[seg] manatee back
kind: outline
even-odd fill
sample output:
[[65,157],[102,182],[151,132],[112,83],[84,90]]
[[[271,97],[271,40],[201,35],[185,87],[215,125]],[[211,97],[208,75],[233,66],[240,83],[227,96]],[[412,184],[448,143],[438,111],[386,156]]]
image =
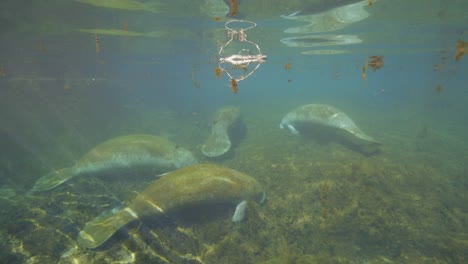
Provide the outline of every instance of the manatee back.
[[359,130],[359,129],[356,125],[345,113],[341,112],[336,112],[338,113],[334,114],[332,118],[331,117],[328,124],[333,127],[344,129],[350,131],[350,132]]
[[164,138],[158,136],[139,134],[134,135],[130,135],[113,138],[102,143],[93,148],[80,159],[76,164],[81,164],[92,163],[106,160],[119,158],[119,155],[123,156],[128,156],[127,158],[145,153],[149,156],[159,156],[164,157],[176,149],[176,144]]
[[303,123],[313,123],[317,124],[328,125],[330,121],[335,113],[340,112],[339,110],[333,107],[327,105],[319,104],[308,104],[299,107],[287,114],[282,120],[288,120],[288,122],[292,124]]
[[110,168],[117,168],[139,166],[143,166],[147,165],[152,167],[157,168],[161,171],[167,171],[197,163],[196,159],[190,151],[162,137],[151,135],[137,134],[119,137],[111,139],[100,144],[83,156],[74,166],[76,170],[76,174],[84,172],[98,171]]
[[260,199],[263,193],[261,186],[254,178],[242,173],[222,166],[211,164],[199,164],[180,169],[166,175],[161,179],[156,181],[141,193],[129,206],[140,215],[145,215],[160,211],[166,212],[188,206],[209,203],[228,202],[237,203],[243,200]]

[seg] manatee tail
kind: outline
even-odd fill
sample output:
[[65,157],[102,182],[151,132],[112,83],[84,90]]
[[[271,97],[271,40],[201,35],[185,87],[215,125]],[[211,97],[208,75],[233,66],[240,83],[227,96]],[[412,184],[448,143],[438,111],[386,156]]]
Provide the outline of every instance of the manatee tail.
[[230,150],[232,144],[227,130],[227,126],[220,124],[216,124],[212,127],[212,131],[207,141],[203,144],[201,149],[203,154],[208,157],[217,157],[225,153]]
[[65,168],[63,169],[55,170],[44,176],[39,179],[31,190],[30,193],[35,192],[44,191],[52,189],[65,182],[74,176],[74,170],[71,168]]
[[77,240],[80,245],[87,248],[95,248],[101,245],[117,231],[128,223],[138,218],[137,214],[133,210],[128,207],[111,214],[107,213],[102,215],[87,223],[84,228],[80,233]]

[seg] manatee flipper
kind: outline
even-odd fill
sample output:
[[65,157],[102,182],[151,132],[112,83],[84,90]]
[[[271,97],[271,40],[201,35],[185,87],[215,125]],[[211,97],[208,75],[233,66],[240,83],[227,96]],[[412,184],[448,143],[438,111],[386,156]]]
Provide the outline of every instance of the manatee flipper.
[[248,202],[244,200],[236,206],[236,209],[234,214],[232,218],[232,222],[236,223],[241,221],[243,220],[245,216],[245,212],[247,203]]
[[61,169],[53,171],[46,175],[45,175],[38,180],[33,187],[30,192],[35,192],[48,190],[52,189],[65,182],[74,176],[74,172],[72,168],[63,168],[65,169]]
[[299,132],[293,125],[289,124],[287,126],[291,133],[295,135],[299,135]]
[[111,214],[107,213],[101,215],[86,224],[84,228],[80,233],[77,240],[80,245],[87,248],[95,248],[101,245],[117,231],[122,227],[128,223],[138,218],[138,216],[131,208],[127,207],[121,210],[120,210],[115,213]]

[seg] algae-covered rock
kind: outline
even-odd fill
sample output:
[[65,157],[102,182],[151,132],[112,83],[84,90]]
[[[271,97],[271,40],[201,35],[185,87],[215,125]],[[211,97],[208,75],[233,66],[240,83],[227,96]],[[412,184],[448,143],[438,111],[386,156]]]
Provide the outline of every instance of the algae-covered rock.
[[115,212],[105,213],[86,224],[85,228],[81,231],[78,240],[81,245],[87,248],[95,248],[103,243],[119,229],[134,220],[145,217],[161,215],[165,215],[175,211],[194,206],[207,205],[218,203],[239,203],[233,217],[233,222],[240,221],[242,217],[248,200],[257,200],[261,202],[264,198],[263,189],[255,179],[245,174],[219,165],[209,164],[199,164],[177,170],[166,175],[149,186],[124,208]]
[[156,172],[161,173],[180,168],[197,163],[196,159],[190,151],[162,137],[151,135],[138,134],[124,136],[111,139],[100,144],[88,152],[71,167],[60,169],[53,171],[39,179],[31,191],[33,192],[49,190],[63,183],[76,176],[90,173],[93,174],[117,169],[130,168],[148,168]]
[[203,145],[201,149],[203,154],[208,157],[218,157],[224,154],[230,150],[232,144],[231,140],[230,135],[231,130],[238,124],[240,117],[240,110],[236,107],[229,106],[221,108],[217,111],[214,118],[210,136],[208,138]]
[[284,128],[287,127],[292,133],[297,135],[302,134],[307,134],[317,136],[323,136],[347,143],[350,143],[359,147],[361,151],[370,152],[374,152],[381,143],[366,134],[355,124],[353,120],[340,110],[332,106],[323,104],[307,104],[299,107],[288,113],[281,121],[280,128]]

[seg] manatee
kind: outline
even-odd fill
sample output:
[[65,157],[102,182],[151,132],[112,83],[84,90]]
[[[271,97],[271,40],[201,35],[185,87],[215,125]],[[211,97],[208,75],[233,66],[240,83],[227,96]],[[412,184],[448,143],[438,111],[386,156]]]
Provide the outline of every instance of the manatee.
[[204,155],[208,157],[218,157],[224,154],[230,150],[232,144],[230,139],[229,134],[234,127],[238,124],[240,117],[240,112],[239,108],[231,106],[227,106],[220,109],[216,112],[213,122],[210,136],[208,138],[202,146],[201,150]]
[[293,134],[298,135],[301,133],[313,132],[323,132],[327,135],[335,135],[342,138],[351,143],[360,147],[364,152],[372,152],[376,150],[374,147],[382,144],[366,134],[342,111],[332,106],[323,104],[308,104],[299,107],[288,113],[281,121],[280,128],[284,128],[287,127]]
[[216,203],[229,203],[238,204],[231,221],[238,222],[243,219],[247,202],[254,200],[263,202],[265,195],[263,190],[258,181],[247,175],[229,168],[213,164],[197,164],[170,172],[160,179],[155,181],[123,208],[113,213],[105,213],[86,224],[83,230],[79,232],[78,243],[82,246],[88,248],[96,248],[102,244],[118,230],[128,223],[137,219],[167,215],[178,210],[195,206],[209,206]]
[[67,181],[73,177],[79,175],[100,173],[117,169],[124,169],[149,168],[159,173],[163,173],[197,163],[196,159],[190,151],[162,137],[151,135],[137,134],[113,138],[98,145],[83,156],[71,167],[55,170],[44,176],[37,181],[31,191],[33,192],[49,190]]

